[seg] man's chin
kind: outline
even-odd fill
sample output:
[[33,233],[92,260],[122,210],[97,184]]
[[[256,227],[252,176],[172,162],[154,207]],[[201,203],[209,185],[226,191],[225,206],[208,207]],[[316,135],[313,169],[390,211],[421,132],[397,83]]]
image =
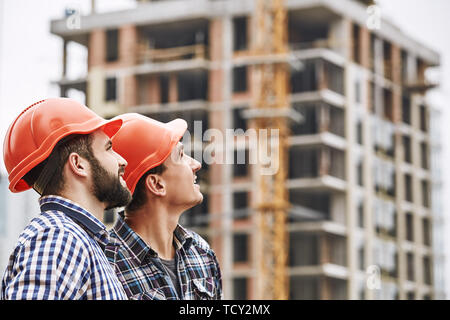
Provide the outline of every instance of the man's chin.
[[188,205],[186,210],[188,210],[202,203],[204,198],[203,199],[203,195],[199,192],[198,193],[193,200],[189,202],[189,205]]
[[121,194],[117,194],[113,201],[110,201],[106,202],[106,206],[105,210],[109,210],[110,209],[124,207],[128,205],[131,201],[132,197],[130,192],[127,188],[123,188]]
[[200,191],[196,201],[195,205],[201,204],[202,203],[204,198],[202,194],[201,195]]

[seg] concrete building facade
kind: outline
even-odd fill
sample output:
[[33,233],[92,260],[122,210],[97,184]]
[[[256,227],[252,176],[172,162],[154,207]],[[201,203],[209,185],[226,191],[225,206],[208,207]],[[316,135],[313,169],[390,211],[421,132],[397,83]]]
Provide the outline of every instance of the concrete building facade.
[[[432,111],[425,98],[426,91],[432,87],[425,77],[426,68],[439,66],[439,55],[400,31],[391,22],[381,19],[380,28],[369,30],[366,24],[368,18],[365,1],[343,0],[286,0],[290,52],[290,106],[303,115],[303,123],[292,123],[289,141],[289,177],[287,181],[291,206],[289,214],[289,269],[291,299],[428,299],[444,297],[442,259],[435,246],[442,239],[435,225],[442,225],[442,211],[436,204],[440,195],[430,196],[440,183],[432,175],[432,155],[439,151],[430,129]],[[188,121],[190,133],[195,130],[195,121],[201,121],[202,132],[209,128],[222,130],[252,128],[252,122],[245,119],[242,112],[254,106],[255,92],[253,46],[255,0],[188,0],[184,1],[141,1],[129,10],[82,16],[79,28],[68,28],[67,19],[52,20],[50,32],[63,38],[63,75],[57,82],[64,97],[71,89],[83,92],[87,105],[102,116],[111,117],[124,112],[138,112],[162,121],[180,117]],[[253,192],[256,187],[253,166],[246,164],[204,164],[200,178],[205,201],[183,215],[183,224],[204,235],[217,253],[222,267],[225,299],[257,299],[255,245],[256,232]],[[68,46],[73,41],[87,49],[87,74],[77,78],[66,77]],[[246,144],[237,143],[232,151],[235,157]]]

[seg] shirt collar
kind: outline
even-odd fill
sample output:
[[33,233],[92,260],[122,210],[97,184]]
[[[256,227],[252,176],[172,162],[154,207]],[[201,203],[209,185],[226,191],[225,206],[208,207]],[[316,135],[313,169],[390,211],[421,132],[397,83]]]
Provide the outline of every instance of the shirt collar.
[[[113,230],[122,240],[128,248],[131,253],[133,254],[140,264],[144,261],[145,257],[149,254],[153,257],[157,257],[157,253],[148,245],[145,242],[135,231],[130,228],[128,224],[124,221],[123,217],[124,211],[120,212],[116,222],[113,228]],[[178,224],[174,232],[174,238],[175,248],[177,252],[182,246],[186,251],[191,244],[193,239],[189,232],[180,225]]]
[[52,195],[47,195],[49,196],[44,196],[39,199],[39,202],[42,212],[47,211],[53,210],[62,212],[73,220],[78,224],[86,229],[92,233],[98,241],[105,245],[107,244],[109,240],[108,233],[104,224],[93,215],[79,205],[72,201],[66,198],[60,196]]
[[175,242],[176,250],[180,250],[182,246],[186,251],[189,248],[192,243],[193,239],[192,235],[183,227],[179,224],[178,224],[174,232],[174,238]]

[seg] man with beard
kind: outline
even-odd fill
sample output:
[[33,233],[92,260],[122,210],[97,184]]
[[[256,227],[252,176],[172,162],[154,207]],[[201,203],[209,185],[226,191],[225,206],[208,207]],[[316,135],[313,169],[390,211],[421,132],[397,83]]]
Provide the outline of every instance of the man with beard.
[[183,146],[179,141],[187,128],[186,120],[178,119],[164,123],[136,114],[125,114],[118,117],[123,120],[123,125],[117,134],[112,138],[116,149],[128,162],[124,178],[133,195],[132,201],[121,214],[110,233],[111,237],[118,240],[120,246],[108,246],[105,252],[115,269],[129,298],[138,299],[176,299],[193,300],[222,298],[222,289],[220,268],[215,254],[206,241],[193,231],[184,228],[177,223],[182,213],[203,201],[203,197],[196,179],[196,172],[201,169],[201,164],[184,153]]
[[103,250],[109,242],[109,235],[102,221],[105,208],[124,206],[131,200],[131,196],[122,177],[127,163],[123,158],[113,151],[111,138],[121,126],[121,121],[106,121],[85,106],[67,98],[54,98],[37,102],[24,110],[9,127],[4,141],[4,160],[9,176],[9,189],[13,192],[20,192],[33,188],[42,196],[39,200],[41,211],[40,215],[32,220],[19,237],[18,242],[11,256],[0,287],[0,299],[127,299],[126,295],[121,284],[106,257]]

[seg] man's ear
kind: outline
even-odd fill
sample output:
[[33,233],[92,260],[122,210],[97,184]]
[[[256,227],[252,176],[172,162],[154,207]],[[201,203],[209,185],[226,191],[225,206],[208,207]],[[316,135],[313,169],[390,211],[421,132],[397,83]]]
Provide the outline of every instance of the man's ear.
[[165,196],[166,194],[166,187],[164,179],[159,175],[157,174],[149,174],[146,178],[145,183],[146,187],[150,192],[156,196]]
[[88,177],[89,173],[88,172],[88,161],[79,155],[78,153],[72,152],[69,156],[66,164],[69,171],[73,173],[74,175],[82,177]]

